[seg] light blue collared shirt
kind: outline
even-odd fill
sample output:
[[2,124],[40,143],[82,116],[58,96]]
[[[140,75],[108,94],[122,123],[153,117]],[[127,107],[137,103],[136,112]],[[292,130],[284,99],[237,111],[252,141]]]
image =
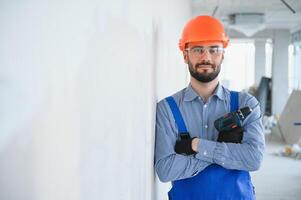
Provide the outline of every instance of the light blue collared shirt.
[[205,104],[203,99],[195,92],[190,84],[187,87],[173,95],[174,98],[180,110],[187,128],[191,137],[196,137],[200,138],[197,154],[189,156],[180,155],[175,153],[174,148],[177,139],[179,138],[178,129],[171,111],[168,104],[165,99],[160,101],[157,105],[156,124],[155,166],[156,171],[161,181],[166,182],[192,177],[207,167],[212,164],[217,164],[223,166],[224,168],[250,171],[254,171],[259,169],[263,156],[265,145],[260,108],[259,104],[255,97],[247,93],[239,92],[239,108],[247,106],[253,109],[250,115],[243,121],[244,134],[241,144],[229,143],[223,143],[217,142],[218,133],[214,126],[214,121],[218,118],[230,112],[230,91],[219,84],[214,93]]

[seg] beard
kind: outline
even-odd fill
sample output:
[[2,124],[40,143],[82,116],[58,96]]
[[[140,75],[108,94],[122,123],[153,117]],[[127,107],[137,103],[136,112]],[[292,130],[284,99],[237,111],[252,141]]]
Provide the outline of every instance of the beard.
[[[221,63],[218,65],[210,64],[212,63],[208,62],[196,63],[194,67],[190,61],[188,61],[189,71],[191,76],[200,82],[205,83],[207,83],[213,80],[219,75],[221,68]],[[214,72],[209,73],[208,70],[203,70],[203,72],[201,73],[197,71],[197,68],[202,66],[201,65],[209,65],[212,67],[213,71]]]

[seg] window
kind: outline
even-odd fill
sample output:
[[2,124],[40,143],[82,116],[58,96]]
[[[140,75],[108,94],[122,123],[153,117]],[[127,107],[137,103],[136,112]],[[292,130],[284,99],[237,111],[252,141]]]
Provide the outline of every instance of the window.
[[272,40],[267,40],[265,47],[266,60],[265,61],[265,75],[266,77],[271,78],[272,76],[272,61],[273,51],[273,47]]
[[225,50],[225,56],[220,75],[220,79],[222,84],[226,87],[232,90],[240,91],[248,88],[254,84],[255,78],[255,48],[253,40],[231,40],[231,42]]
[[289,66],[288,71],[289,89],[289,93],[291,93],[293,89],[297,90],[301,90],[301,71],[300,67],[301,63],[301,44],[299,43],[294,43],[289,46]]

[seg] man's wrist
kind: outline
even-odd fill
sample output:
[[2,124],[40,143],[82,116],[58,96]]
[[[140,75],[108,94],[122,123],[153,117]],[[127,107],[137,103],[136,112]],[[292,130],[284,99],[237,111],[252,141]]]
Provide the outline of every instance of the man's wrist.
[[192,150],[196,152],[198,152],[198,145],[200,141],[200,139],[199,138],[195,138],[192,140],[191,147],[192,145]]

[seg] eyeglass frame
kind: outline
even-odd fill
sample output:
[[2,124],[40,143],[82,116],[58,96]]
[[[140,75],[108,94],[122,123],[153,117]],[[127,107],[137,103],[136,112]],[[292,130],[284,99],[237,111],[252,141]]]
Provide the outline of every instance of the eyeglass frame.
[[[212,46],[207,46],[209,47],[203,46],[195,46],[191,48],[186,48],[185,51],[189,52],[194,56],[202,56],[205,52],[205,50],[209,52],[208,53],[212,56],[217,56],[223,53],[224,52],[224,48],[220,46],[215,46],[216,45]],[[195,49],[203,49],[199,52],[192,52],[194,51],[191,51]],[[212,52],[209,50],[214,50],[212,49],[217,49],[217,52]]]

